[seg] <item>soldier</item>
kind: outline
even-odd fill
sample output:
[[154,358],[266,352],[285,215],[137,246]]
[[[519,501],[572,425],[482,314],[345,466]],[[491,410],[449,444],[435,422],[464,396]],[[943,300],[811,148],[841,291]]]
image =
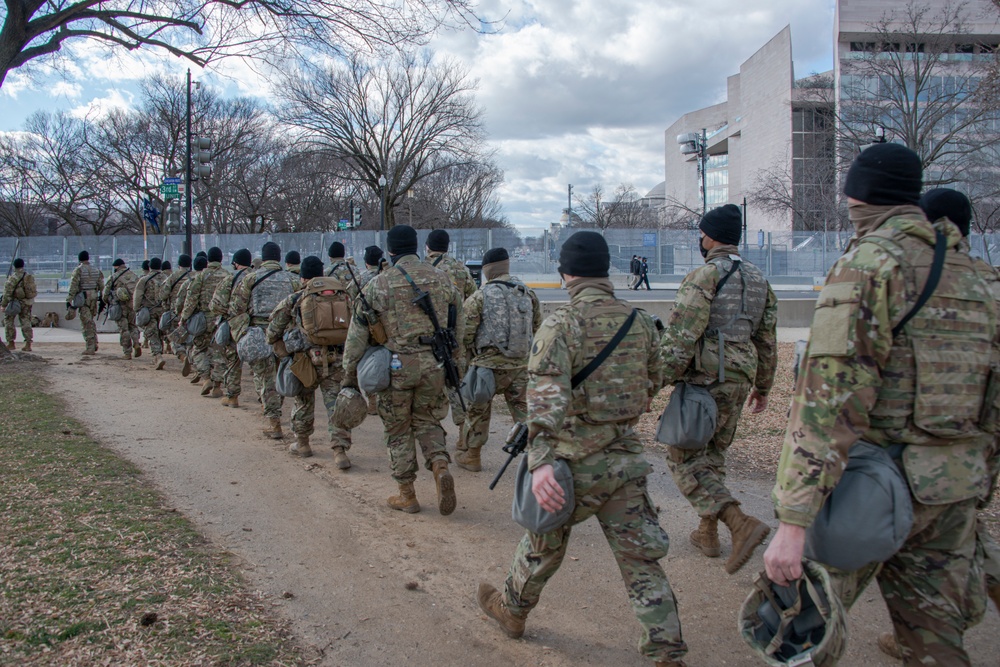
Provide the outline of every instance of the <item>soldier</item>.
[[329,277],[335,277],[343,283],[348,286],[348,291],[352,299],[356,299],[358,294],[358,289],[352,277],[352,272],[356,274],[357,272],[353,265],[354,261],[353,258],[345,259],[346,250],[343,244],[335,241],[329,246],[328,253],[330,260],[330,267],[325,274]]
[[122,348],[124,359],[130,360],[134,352],[135,357],[141,357],[141,352],[139,327],[135,323],[135,314],[132,307],[134,291],[139,279],[126,265],[120,257],[113,262],[114,273],[105,285],[102,295],[105,305],[110,306],[114,301],[119,304],[121,311],[120,317],[116,322],[120,335],[120,344]]
[[211,305],[216,289],[228,273],[221,265],[222,251],[217,247],[211,247],[205,258],[197,258],[196,267],[204,261],[205,267],[189,282],[183,308],[180,313],[181,324],[186,327],[189,319],[199,312],[203,313],[206,319],[206,330],[194,339],[192,347],[192,361],[198,377],[204,378],[201,395],[216,398],[223,397],[222,384],[224,380],[226,362],[223,354],[210,345],[215,331],[215,319],[212,315]]
[[89,252],[85,250],[79,253],[78,258],[80,264],[74,270],[71,276],[67,299],[67,308],[82,293],[82,304],[78,309],[85,346],[84,355],[96,355],[98,344],[95,318],[97,313],[99,297],[103,289],[104,279],[102,272],[89,264]]
[[142,276],[145,276],[149,274],[151,270],[150,268],[150,264],[149,260],[144,260],[141,265]]
[[[167,329],[161,329],[161,335],[164,340],[171,340],[167,337],[178,325],[175,301],[182,295],[182,291],[187,287],[186,282],[192,278],[192,258],[186,254],[181,254],[178,258],[178,271],[170,273],[161,286],[159,295],[162,311],[173,314]],[[182,376],[187,377],[190,373],[190,363],[187,357],[185,348],[182,342],[174,341],[173,349],[177,356],[183,363]]]
[[148,309],[149,319],[147,323],[141,326],[153,356],[154,370],[162,370],[166,364],[162,357],[163,349],[158,323],[159,319],[162,314],[162,302],[159,296],[160,290],[164,284],[166,279],[161,270],[161,258],[153,258],[149,260],[150,266],[150,273],[140,278],[136,285],[133,295],[133,310],[138,314],[143,308]]
[[[527,384],[527,362],[533,334],[542,322],[541,309],[537,296],[518,279],[511,276],[509,254],[505,248],[494,248],[483,255],[483,286],[466,299],[463,308],[465,319],[465,333],[464,346],[473,366],[492,369],[496,385],[496,394],[504,396],[512,418],[517,422],[524,422],[527,414],[526,392]],[[480,450],[488,439],[492,405],[491,401],[468,406],[464,441],[468,450],[458,452],[455,460],[458,467],[475,472],[481,470]]]
[[[923,171],[919,155],[901,145],[888,143],[871,146],[855,159],[846,176],[844,189],[856,235],[833,267],[817,300],[810,339],[801,364],[773,494],[779,528],[764,556],[767,575],[780,586],[801,578],[805,533],[843,474],[851,446],[860,440],[902,452],[901,466],[911,494],[914,524],[901,549],[884,563],[875,563],[850,573],[832,573],[848,610],[872,578],[877,578],[907,665],[971,665],[962,643],[965,630],[979,621],[985,611],[985,587],[976,550],[976,507],[989,496],[995,463],[996,402],[983,400],[997,388],[989,363],[998,356],[997,309],[989,286],[975,270],[968,255],[958,250],[960,235],[952,224],[937,233],[918,206]],[[926,293],[936,248],[941,252],[937,283]],[[922,293],[928,296],[919,311],[915,303]]]
[[[5,283],[0,309],[5,310],[5,332],[8,350],[14,350],[16,333],[14,319],[18,318],[24,341],[22,351],[31,351],[31,345],[33,338],[32,320],[31,312],[34,300],[37,295],[37,290],[34,276],[26,272],[24,260],[20,257],[13,260],[14,273]],[[16,314],[7,310],[13,302],[17,302],[19,310]]]
[[[546,581],[557,572],[565,554],[572,527],[595,514],[616,557],[633,610],[644,630],[638,650],[661,666],[681,667],[687,648],[682,638],[676,601],[659,560],[668,553],[668,541],[646,489],[646,477],[653,470],[642,454],[643,444],[634,427],[661,385],[662,363],[658,348],[659,336],[649,315],[616,298],[609,276],[610,254],[606,241],[597,232],[575,232],[561,247],[559,268],[572,300],[545,319],[535,336],[528,364],[528,460],[533,492],[541,507],[554,513],[567,501],[551,466],[556,458],[566,460],[573,473],[575,507],[568,523],[545,534],[526,533],[517,548],[502,592],[487,583],[480,584],[477,597],[480,606],[512,639],[522,636],[527,615],[537,604]],[[584,379],[582,388],[572,389],[570,378],[589,365],[635,312],[635,317],[621,343],[612,349],[605,361]]]
[[661,347],[664,360],[664,384],[683,382],[708,388],[719,409],[716,433],[702,450],[668,448],[667,462],[677,486],[701,517],[699,528],[690,535],[690,542],[707,557],[719,557],[720,549],[717,526],[720,518],[731,532],[732,552],[724,567],[730,575],[739,570],[768,535],[771,529],[755,518],[745,515],[725,484],[725,452],[732,442],[747,396],[754,415],[763,411],[775,376],[777,352],[776,331],[777,307],[775,295],[758,268],[740,258],[738,248],[742,224],[740,209],[732,204],[709,211],[700,222],[701,248],[706,264],[686,275],[677,292],[674,308],[663,332]]
[[[450,243],[450,238],[447,232],[439,229],[431,231],[427,237],[425,249],[425,261],[448,275],[464,302],[476,289],[475,281],[468,269],[459,261],[447,254]],[[466,414],[457,391],[450,387],[445,387],[450,404],[452,420],[459,430],[459,437],[456,447],[459,452],[467,449],[465,440],[466,430],[465,426]],[[459,371],[462,375],[465,371],[466,358],[460,358]]]
[[285,264],[286,270],[296,275],[300,275],[300,271],[301,257],[299,252],[293,250],[286,253],[285,260]]
[[[281,268],[281,249],[276,243],[268,242],[262,246],[262,262],[259,268],[242,276],[239,283],[234,286],[228,311],[234,339],[239,341],[251,326],[264,328],[268,324],[270,316],[281,300],[301,287],[300,278]],[[282,398],[275,389],[275,377],[276,367],[274,355],[270,355],[266,359],[249,363],[253,374],[255,388],[262,404],[263,412],[267,425],[262,431],[265,436],[278,440],[283,438],[281,423]]]
[[[225,273],[219,282],[213,295],[210,307],[212,314],[218,316],[218,326],[229,319],[229,313],[230,299],[234,285],[238,284],[246,273],[251,268],[252,256],[248,249],[240,249],[234,253],[232,263],[234,274]],[[241,392],[242,374],[242,364],[233,341],[223,349],[224,363],[223,382],[225,386],[225,395],[222,400],[222,405],[226,407],[239,408],[238,398]]]
[[[428,468],[434,472],[440,514],[449,516],[456,507],[454,481],[448,469],[450,460],[441,423],[447,411],[444,395],[444,375],[428,341],[435,331],[428,314],[414,303],[414,291],[418,289],[428,292],[439,323],[444,326],[450,308],[456,312],[456,338],[462,340],[464,322],[461,316],[461,299],[445,276],[420,261],[417,255],[417,235],[414,229],[406,225],[396,225],[387,233],[387,246],[393,266],[374,278],[365,288],[364,296],[384,325],[388,340],[385,345],[392,353],[391,386],[378,394],[378,411],[384,425],[393,478],[398,484],[400,493],[387,499],[391,508],[410,513],[421,511],[413,486],[418,467],[415,443],[419,443]],[[357,364],[370,343],[366,323],[354,317],[348,334],[344,357],[344,386],[357,387]]]
[[371,280],[381,272],[388,264],[384,258],[384,254],[381,248],[375,245],[366,247],[364,255],[364,260],[366,269],[358,278],[358,282],[362,291]]
[[[298,329],[303,337],[333,335],[336,330],[309,332],[309,323],[302,316],[310,298],[309,310],[313,312],[311,323],[323,322],[335,325],[350,321],[350,299],[345,285],[335,278],[323,277],[323,264],[317,256],[307,256],[301,265],[301,278],[304,282],[300,290],[282,300],[273,313],[267,329],[267,341],[274,346],[289,331]],[[316,368],[319,379],[318,385],[328,415],[328,429],[334,457],[334,464],[342,471],[352,467],[347,453],[351,445],[351,431],[335,427],[331,421],[343,377],[343,344],[325,345],[312,344],[305,352]],[[295,399],[290,424],[297,441],[289,446],[289,452],[302,457],[313,456],[309,441],[314,429],[315,401],[316,386],[308,386]],[[325,315],[317,313],[322,308],[329,308]],[[343,318],[337,316],[338,309],[348,316]],[[346,327],[339,334],[346,337]]]
[[179,289],[171,308],[175,314],[173,336],[183,346],[182,365],[182,376],[186,377],[195,369],[194,375],[189,382],[194,385],[202,382],[202,376],[196,369],[194,341],[190,337],[182,318],[182,314],[186,308],[190,288],[194,281],[208,267],[207,253],[199,252],[193,259],[192,272],[184,283]]

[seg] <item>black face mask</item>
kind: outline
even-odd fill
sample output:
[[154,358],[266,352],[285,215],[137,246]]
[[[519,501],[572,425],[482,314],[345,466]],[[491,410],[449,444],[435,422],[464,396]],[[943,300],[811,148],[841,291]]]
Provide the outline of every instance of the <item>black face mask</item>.
[[701,254],[703,258],[707,258],[708,250],[703,244],[703,242],[704,238],[703,238],[699,240],[699,249]]

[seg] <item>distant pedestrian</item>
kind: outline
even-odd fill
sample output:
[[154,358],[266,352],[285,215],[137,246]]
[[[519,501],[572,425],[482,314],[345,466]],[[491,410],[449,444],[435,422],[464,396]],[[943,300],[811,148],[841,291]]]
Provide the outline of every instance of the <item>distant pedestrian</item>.
[[637,255],[633,255],[630,265],[630,276],[628,286],[629,289],[635,289],[639,283],[641,271],[641,261]]
[[647,290],[651,290],[650,284],[648,280],[648,263],[646,257],[642,257],[639,261],[639,273],[635,288],[637,291],[644,283]]

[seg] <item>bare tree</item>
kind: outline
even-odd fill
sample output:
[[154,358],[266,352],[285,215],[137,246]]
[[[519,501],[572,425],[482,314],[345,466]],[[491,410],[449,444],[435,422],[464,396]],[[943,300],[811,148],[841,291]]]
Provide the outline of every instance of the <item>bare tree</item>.
[[293,53],[317,52],[337,54],[362,48],[368,50],[422,41],[443,25],[483,27],[473,12],[471,0],[411,0],[401,3],[366,0],[142,0],[55,2],[40,0],[9,0],[5,5],[0,41],[0,87],[10,71],[38,59],[57,56],[65,43],[82,40],[99,42],[113,52],[140,49],[160,50],[202,66],[215,59],[230,56],[247,56],[269,60]]
[[575,197],[576,205],[575,212],[579,214],[582,221],[581,226],[593,227],[603,230],[611,228],[658,228],[655,212],[641,204],[641,198],[631,184],[622,183],[617,186],[610,198],[605,195],[604,185],[599,183],[592,187],[588,197]]
[[408,214],[407,223],[419,228],[484,228],[505,226],[502,207],[497,196],[497,190],[503,182],[503,172],[494,163],[486,162],[459,165],[439,170],[422,181],[404,200],[398,212]]
[[747,195],[747,203],[770,215],[785,216],[791,214],[793,231],[839,231],[851,228],[846,212],[840,204],[841,195],[838,187],[837,164],[832,154],[825,154],[821,157],[798,161],[795,177],[784,160],[757,172]]
[[34,197],[31,182],[34,177],[35,163],[25,155],[23,148],[24,138],[17,135],[0,135],[0,236],[29,236],[40,233],[46,217],[45,212]]
[[[315,72],[291,77],[283,89],[287,102],[280,114],[285,122],[301,130],[304,141],[329,152],[352,166],[355,180],[377,198],[384,196],[387,229],[393,226],[396,207],[402,204],[406,194],[426,178],[447,169],[480,164],[488,158],[485,148],[482,112],[474,103],[475,82],[469,81],[465,71],[453,62],[433,63],[429,55],[402,53],[374,62],[353,56],[346,65],[319,69]],[[383,196],[379,183],[380,176],[386,179]]]

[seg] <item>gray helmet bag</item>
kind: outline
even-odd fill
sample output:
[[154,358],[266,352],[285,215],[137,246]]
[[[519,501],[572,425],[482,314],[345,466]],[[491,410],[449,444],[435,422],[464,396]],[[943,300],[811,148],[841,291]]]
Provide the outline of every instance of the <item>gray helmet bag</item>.
[[142,307],[136,314],[135,321],[137,326],[141,327],[145,327],[151,320],[151,316],[150,311],[148,307]]
[[188,319],[187,326],[187,332],[192,337],[196,337],[204,333],[207,329],[207,322],[205,314],[200,311],[195,313]]
[[121,305],[119,302],[115,301],[108,306],[107,313],[107,317],[108,319],[116,322],[121,319],[123,314]]
[[303,391],[303,386],[300,380],[296,377],[291,368],[293,360],[291,356],[282,358],[278,365],[275,378],[275,390],[282,396],[291,398],[299,395]]
[[171,325],[174,319],[174,314],[171,310],[163,311],[158,323],[158,328],[162,331],[168,331],[171,327]]
[[464,401],[468,404],[474,404],[483,405],[491,402],[496,392],[496,385],[495,376],[492,369],[480,366],[470,365],[460,388],[460,393]]
[[222,321],[217,328],[213,339],[215,344],[219,347],[228,347],[232,342],[231,328],[228,321]]
[[565,505],[556,513],[549,512],[540,506],[532,491],[532,473],[528,469],[528,456],[524,455],[520,460],[515,479],[515,488],[512,503],[512,517],[515,522],[534,534],[543,534],[561,527],[571,518],[575,508],[575,496],[572,472],[565,459],[555,459],[553,466],[555,478],[564,492]]
[[5,309],[5,313],[9,316],[16,316],[20,314],[21,310],[21,304],[19,300],[14,299],[7,305]]
[[368,396],[382,391],[389,387],[391,382],[390,365],[392,358],[391,351],[383,346],[374,346],[368,348],[357,365],[358,385]]
[[83,307],[86,303],[86,295],[82,292],[78,292],[69,303],[69,306],[74,309],[78,309]]
[[698,450],[705,447],[716,431],[718,419],[718,407],[714,398],[706,387],[681,382],[676,384],[660,419],[655,438],[657,442],[681,449]]

